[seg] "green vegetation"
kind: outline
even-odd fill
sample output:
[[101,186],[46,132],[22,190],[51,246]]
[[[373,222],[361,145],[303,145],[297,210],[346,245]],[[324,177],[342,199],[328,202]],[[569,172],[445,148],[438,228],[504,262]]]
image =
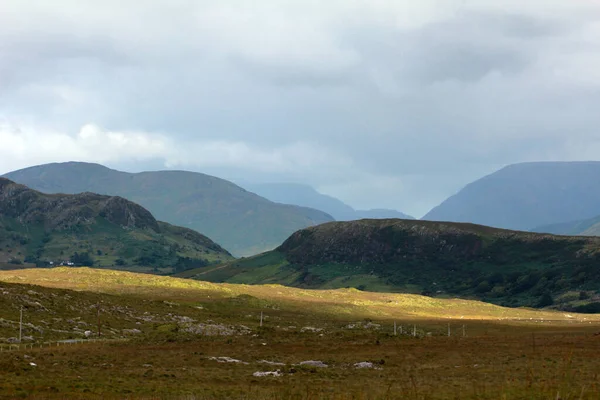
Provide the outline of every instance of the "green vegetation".
[[[449,399],[524,399],[573,398],[585,400],[598,399],[597,356],[600,316],[504,308],[475,301],[434,299],[423,296],[364,292],[351,289],[321,291],[290,288],[274,285],[257,286],[218,284],[144,274],[84,268],[24,269],[0,272],[0,347],[5,348],[0,357],[0,399],[29,398],[143,399],[154,398],[179,399]],[[24,307],[24,347],[34,347],[8,352],[6,340],[17,336],[20,307]],[[86,344],[71,345],[55,342],[64,339],[88,340]],[[258,377],[254,373],[279,371],[280,377]],[[99,329],[101,339],[121,339],[117,342],[93,342]],[[300,363],[312,360],[322,362],[326,367]]]
[[91,192],[123,197],[145,207],[158,219],[174,224],[187,227],[203,233],[236,255],[251,255],[275,248],[296,230],[334,220],[323,212],[308,208],[275,203],[243,189],[230,182],[204,174],[181,171],[161,171],[132,174],[109,169],[99,164],[71,163],[41,165],[9,173],[5,177],[46,193],[72,193]]
[[206,237],[189,229],[177,227],[158,221],[145,209],[124,199],[86,193],[79,195],[45,195],[0,177],[0,269],[26,268],[34,266],[47,267],[70,263],[79,266],[93,266],[159,273],[173,273],[230,260],[230,254]]
[[[600,301],[600,238],[566,237],[503,230],[468,224],[391,220],[363,220],[363,221],[329,223],[297,232],[275,251],[209,268],[187,271],[180,276],[218,282],[247,283],[253,284],[274,283],[307,288],[338,288],[353,287],[361,290],[418,293],[442,298],[458,296],[477,299],[507,306],[551,307],[571,311],[592,310]],[[572,292],[584,292],[585,298],[564,295]]]

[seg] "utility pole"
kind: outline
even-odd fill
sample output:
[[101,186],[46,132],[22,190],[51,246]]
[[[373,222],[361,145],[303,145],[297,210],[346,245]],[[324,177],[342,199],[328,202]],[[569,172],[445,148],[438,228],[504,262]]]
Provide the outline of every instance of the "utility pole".
[[416,324],[414,324],[413,329],[413,337],[416,337],[417,335]]
[[394,336],[397,336],[397,328],[396,321],[394,321]]
[[23,306],[21,306],[20,311],[20,315],[19,332],[19,343],[23,342],[22,341],[22,331],[23,313]]
[[101,333],[100,316],[100,305],[98,302],[97,307],[97,324],[98,334],[98,338],[100,338]]
[[264,326],[263,325],[263,313],[261,310],[260,319],[260,327]]

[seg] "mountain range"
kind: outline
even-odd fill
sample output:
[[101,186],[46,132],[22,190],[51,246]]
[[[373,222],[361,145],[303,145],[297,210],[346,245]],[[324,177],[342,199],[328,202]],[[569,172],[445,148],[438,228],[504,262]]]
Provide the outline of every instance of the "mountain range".
[[41,165],[20,170],[4,175],[9,179],[45,193],[65,193],[70,194],[90,192],[126,198],[148,209],[156,218],[201,232],[217,242],[236,256],[251,255],[275,248],[296,230],[326,222],[333,221],[333,217],[322,211],[300,206],[275,203],[248,191],[228,181],[200,173],[181,171],[164,171],[133,173],[122,172],[96,164],[69,162]]
[[139,205],[119,197],[85,193],[75,195],[59,194],[47,195],[0,177],[0,268],[11,268],[61,265],[82,265],[141,271],[169,273],[195,267],[218,263],[233,259],[229,253],[204,235],[189,229],[178,227],[156,220],[150,212]]
[[320,193],[309,185],[290,183],[268,183],[256,184],[246,183],[240,185],[248,190],[275,202],[288,204],[292,204],[321,210],[332,216],[338,221],[346,221],[364,219],[385,219],[389,218],[408,219],[414,219],[414,217],[395,210],[385,209],[357,210],[346,204],[337,198]]

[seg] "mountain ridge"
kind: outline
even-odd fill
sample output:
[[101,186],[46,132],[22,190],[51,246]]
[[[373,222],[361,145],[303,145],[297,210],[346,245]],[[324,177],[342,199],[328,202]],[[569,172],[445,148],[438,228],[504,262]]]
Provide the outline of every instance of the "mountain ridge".
[[236,255],[250,255],[275,248],[293,232],[302,228],[334,220],[331,216],[319,210],[272,202],[223,179],[200,173],[188,171],[151,171],[132,173],[111,169],[98,164],[70,162],[39,165],[9,173],[4,176],[38,190],[49,193],[76,193],[88,191],[103,194],[120,196],[143,206],[159,219],[202,232]]

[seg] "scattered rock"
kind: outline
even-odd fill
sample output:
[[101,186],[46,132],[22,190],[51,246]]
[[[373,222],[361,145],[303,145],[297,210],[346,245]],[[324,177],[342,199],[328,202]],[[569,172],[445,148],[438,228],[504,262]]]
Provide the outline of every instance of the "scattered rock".
[[322,332],[323,330],[322,328],[318,328],[308,326],[301,328],[300,332],[311,332],[315,333]]
[[366,329],[380,329],[381,327],[381,325],[376,323],[369,322],[365,324],[364,324],[363,328]]
[[372,369],[376,368],[378,369],[372,362],[368,362],[364,361],[366,362],[359,362],[354,364],[354,368],[359,369]]
[[283,376],[283,372],[282,374],[279,369],[275,371],[268,371],[262,372],[258,371],[253,373],[253,376],[256,377],[269,377],[267,376],[278,377]]
[[123,334],[128,335],[138,335],[142,333],[142,331],[134,328],[135,329],[123,329]]
[[212,336],[226,336],[241,335],[248,334],[250,331],[248,327],[242,326],[239,327],[222,325],[223,324],[205,323],[199,323],[197,324],[189,324],[184,326],[182,330],[185,332],[199,335]]
[[329,366],[321,361],[309,360],[308,361],[304,361],[299,363],[298,365],[303,366],[310,366],[320,368],[326,368]]
[[260,364],[265,364],[275,366],[285,366],[286,364],[284,363],[276,362],[265,360],[261,360],[257,362]]
[[207,359],[211,360],[216,361],[220,363],[234,363],[243,364],[247,365],[249,363],[243,361],[228,357],[210,357]]

